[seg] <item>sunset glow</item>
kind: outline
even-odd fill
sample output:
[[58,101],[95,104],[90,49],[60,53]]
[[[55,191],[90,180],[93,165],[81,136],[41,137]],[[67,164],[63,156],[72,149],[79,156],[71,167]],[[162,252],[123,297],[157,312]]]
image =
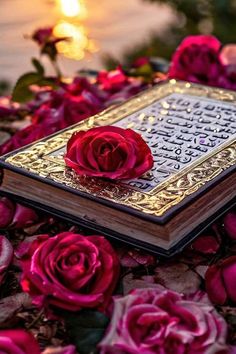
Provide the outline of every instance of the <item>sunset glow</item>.
[[73,59],[80,60],[84,57],[86,52],[91,53],[97,51],[97,46],[92,40],[88,39],[86,31],[84,27],[63,21],[60,21],[54,28],[54,35],[59,38],[64,37],[68,37],[68,40],[57,43],[57,48],[60,53],[69,58]]
[[86,8],[83,2],[83,0],[58,0],[59,2],[60,9],[63,15],[67,17],[77,17],[82,18],[86,17],[87,13]]

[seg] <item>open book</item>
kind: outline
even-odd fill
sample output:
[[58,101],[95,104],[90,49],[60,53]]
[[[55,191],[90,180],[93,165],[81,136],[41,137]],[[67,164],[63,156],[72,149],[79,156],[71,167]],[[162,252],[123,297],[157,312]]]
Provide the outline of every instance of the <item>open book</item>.
[[[236,92],[171,80],[148,90],[120,105],[89,118],[75,125],[5,156],[1,158],[0,164],[4,169],[4,177],[0,191],[29,204],[51,212],[93,229],[98,232],[146,249],[165,255],[170,255],[184,247],[190,241],[221,213],[234,203],[236,192],[236,175],[235,171],[236,155]],[[73,132],[101,125],[112,125],[133,129],[141,134],[151,149],[154,157],[153,169],[138,179],[120,182],[79,176],[65,166],[63,158],[67,142]]]

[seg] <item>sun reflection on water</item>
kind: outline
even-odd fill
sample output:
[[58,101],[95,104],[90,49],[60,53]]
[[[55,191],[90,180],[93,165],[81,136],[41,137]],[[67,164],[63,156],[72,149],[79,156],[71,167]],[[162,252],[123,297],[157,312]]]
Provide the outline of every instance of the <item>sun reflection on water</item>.
[[91,54],[99,50],[97,43],[93,40],[89,38],[88,31],[83,22],[87,17],[88,14],[86,6],[83,0],[57,0],[58,8],[60,15],[60,19],[54,27],[54,35],[58,38],[68,37],[68,40],[57,43],[57,51],[66,57],[77,60],[80,60],[84,58],[86,54]]

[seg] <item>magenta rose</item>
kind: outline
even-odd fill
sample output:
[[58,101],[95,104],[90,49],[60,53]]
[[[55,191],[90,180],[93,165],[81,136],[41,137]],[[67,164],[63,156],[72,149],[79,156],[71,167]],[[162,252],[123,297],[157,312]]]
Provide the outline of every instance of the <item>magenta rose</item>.
[[229,211],[224,218],[224,227],[226,232],[231,239],[236,240],[236,211]]
[[222,65],[219,58],[219,54],[221,46],[221,44],[214,36],[206,35],[197,35],[195,36],[189,36],[184,39],[179,46],[173,56],[172,59],[169,71],[169,77],[171,78],[210,85],[217,85],[219,76],[221,75],[222,69]]
[[53,237],[49,237],[49,235],[41,235],[36,238],[34,237],[31,245],[21,246],[21,251],[17,253],[21,258],[21,264],[23,272],[21,282],[23,290],[31,295],[34,303],[38,306],[44,306],[51,305],[68,310],[75,311],[85,308],[105,308],[115,287],[119,276],[119,264],[118,257],[108,241],[103,236],[91,236],[85,237],[81,235],[70,232],[65,232]]
[[13,248],[11,244],[7,238],[5,236],[1,235],[0,236],[0,285],[1,283],[3,278],[6,270],[10,264],[12,260],[13,254]]
[[205,275],[206,290],[211,301],[216,304],[222,305],[226,303],[227,301],[231,301],[236,304],[236,256],[232,256],[225,259],[221,260],[217,263],[209,267]]
[[31,333],[29,333],[23,330],[18,329],[16,330],[0,330],[0,353],[3,354],[40,354],[40,350],[38,344]]
[[166,353],[183,354],[224,353],[220,351],[225,349],[227,330],[227,325],[223,318],[215,311],[214,307],[209,304],[187,300],[180,294],[172,291],[155,288],[150,289],[138,289],[134,290],[127,296],[114,300],[114,308],[112,320],[105,336],[99,345],[102,354],[126,354],[130,353],[151,354],[162,354]]
[[75,170],[75,172],[81,175],[103,177],[113,179],[128,179],[138,177],[145,173],[147,171],[153,167],[153,159],[150,148],[148,146],[139,134],[130,129],[124,129],[113,126],[107,126],[105,127],[101,127],[93,128],[87,131],[80,131],[72,135],[67,144],[67,150],[64,158],[67,166]]

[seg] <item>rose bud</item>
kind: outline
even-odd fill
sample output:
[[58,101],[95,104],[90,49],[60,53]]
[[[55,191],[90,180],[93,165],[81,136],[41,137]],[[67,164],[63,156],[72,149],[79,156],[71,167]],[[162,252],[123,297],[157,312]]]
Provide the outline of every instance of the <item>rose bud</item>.
[[41,28],[35,31],[32,36],[32,39],[36,42],[41,46],[48,42],[52,36],[53,34],[53,28],[51,27],[44,27],[46,28]]
[[11,244],[5,236],[1,235],[0,236],[0,285],[3,277],[4,277],[4,273],[10,264],[12,260],[13,254],[13,248]]
[[8,199],[8,198],[3,197],[1,198],[0,199],[0,228],[4,228],[8,226],[12,221],[14,216],[15,210],[15,204]]
[[139,134],[130,129],[124,129],[113,126],[106,126],[93,128],[87,131],[79,131],[71,136],[68,142],[66,154],[64,158],[67,166],[73,169],[76,173],[80,175],[101,177],[113,179],[128,179],[135,178],[140,176],[153,167],[153,159],[150,148],[148,146]]
[[172,59],[169,71],[169,78],[184,80],[192,82],[201,83],[211,85],[217,85],[218,79],[223,69],[219,58],[219,54],[221,46],[221,44],[214,36],[206,35],[197,35],[195,36],[189,36],[184,39],[179,46],[175,52]]
[[36,341],[31,333],[18,329],[14,329],[16,330],[0,330],[0,353],[13,354],[40,354],[40,349],[37,342]]
[[227,325],[225,321],[209,303],[204,303],[192,301],[186,298],[182,295],[173,291],[155,288],[149,289],[138,289],[134,290],[128,295],[114,300],[114,307],[112,320],[105,336],[99,345],[101,354],[134,353],[146,354],[165,353],[222,353],[226,349]]
[[236,211],[229,211],[224,218],[224,226],[225,230],[229,237],[233,239],[234,240],[236,240]]
[[19,204],[16,204],[16,207],[14,217],[12,221],[12,226],[15,228],[23,228],[30,225],[34,223],[38,220],[38,217],[35,211],[32,209]]
[[115,288],[119,275],[119,261],[115,252],[108,241],[103,236],[84,236],[70,232],[65,232],[52,237],[48,235],[40,235],[36,239],[32,238],[31,244],[21,248],[17,254],[21,257],[21,265],[23,272],[21,282],[23,290],[31,295],[36,306],[51,306],[73,311],[77,311],[83,308],[97,308],[104,309],[110,301],[111,294]]
[[209,267],[205,275],[206,289],[209,297],[212,302],[216,304],[222,305],[226,303],[227,301],[231,301],[236,304],[236,256],[232,256],[225,259],[221,260],[217,263]]

